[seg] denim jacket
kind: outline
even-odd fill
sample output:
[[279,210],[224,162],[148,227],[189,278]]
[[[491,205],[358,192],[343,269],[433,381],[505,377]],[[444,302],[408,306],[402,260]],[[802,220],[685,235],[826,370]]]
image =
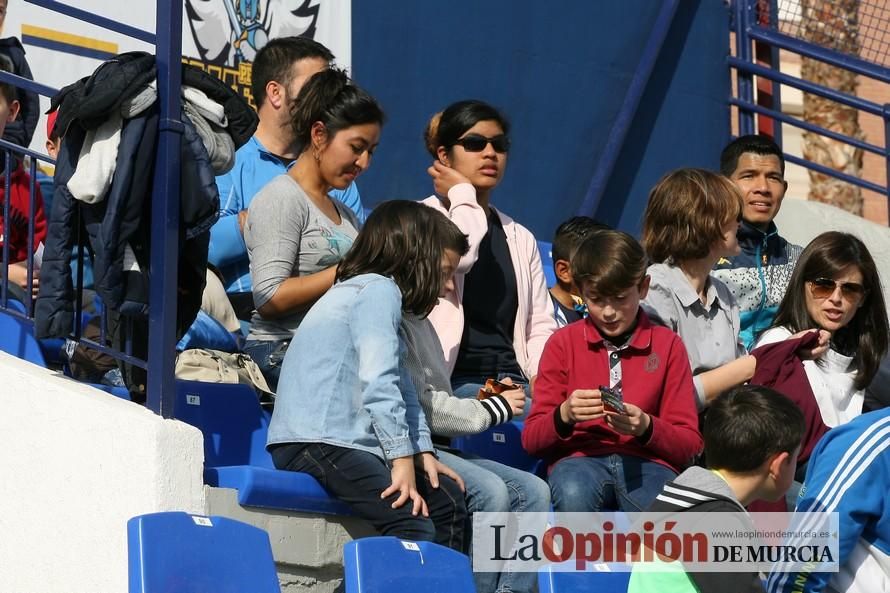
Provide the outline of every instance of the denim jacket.
[[283,361],[274,411],[269,430],[267,445],[296,442],[320,442],[369,452],[387,460],[433,450],[429,430],[408,370],[401,362],[404,356],[405,342],[400,332],[401,310],[401,292],[392,279],[374,274],[364,274],[336,284],[311,308],[296,332]]

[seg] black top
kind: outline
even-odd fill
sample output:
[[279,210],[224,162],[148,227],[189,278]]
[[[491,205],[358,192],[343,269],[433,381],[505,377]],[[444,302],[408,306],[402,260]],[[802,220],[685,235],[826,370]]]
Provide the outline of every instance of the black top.
[[522,374],[513,347],[513,335],[518,306],[517,284],[504,229],[496,212],[491,208],[488,218],[488,231],[480,243],[478,259],[465,278],[462,302],[465,320],[462,338],[453,376],[476,376],[497,378],[499,373]]

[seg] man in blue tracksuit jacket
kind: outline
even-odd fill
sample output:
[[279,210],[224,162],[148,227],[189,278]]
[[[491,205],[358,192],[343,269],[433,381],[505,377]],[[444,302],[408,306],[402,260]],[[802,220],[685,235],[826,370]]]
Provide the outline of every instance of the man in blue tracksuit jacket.
[[890,407],[862,415],[850,422],[834,428],[824,435],[811,454],[805,482],[798,499],[796,511],[813,511],[836,512],[839,516],[839,572],[774,572],[768,580],[769,593],[819,593],[825,591],[844,593],[873,593],[890,590],[890,506],[887,502],[887,491],[890,486]]
[[784,176],[785,163],[781,150],[769,137],[758,135],[741,136],[729,144],[721,153],[721,172],[735,183],[743,194],[742,220],[737,235],[741,251],[739,255],[719,260],[713,273],[728,286],[739,303],[741,318],[741,341],[750,350],[758,334],[769,327],[774,318],[802,248],[790,243],[780,236],[773,220],[778,213],[787,188]]

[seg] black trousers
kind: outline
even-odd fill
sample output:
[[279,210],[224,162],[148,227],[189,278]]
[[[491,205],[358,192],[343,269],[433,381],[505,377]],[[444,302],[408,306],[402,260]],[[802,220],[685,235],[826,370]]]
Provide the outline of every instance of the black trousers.
[[417,489],[426,502],[430,517],[413,516],[411,500],[394,510],[391,506],[398,497],[398,492],[384,499],[380,495],[392,483],[390,470],[383,460],[369,452],[321,443],[294,443],[277,447],[271,452],[276,468],[307,473],[315,477],[331,495],[348,504],[356,515],[370,522],[381,534],[417,541],[431,541],[463,552],[467,513],[463,493],[455,481],[440,474],[438,488],[433,488],[423,472],[416,471]]

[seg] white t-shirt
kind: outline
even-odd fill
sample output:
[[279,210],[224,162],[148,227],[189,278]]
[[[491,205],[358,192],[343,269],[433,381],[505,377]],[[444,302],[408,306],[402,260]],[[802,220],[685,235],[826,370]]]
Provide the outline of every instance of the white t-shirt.
[[[856,373],[852,357],[843,355],[830,348],[816,361],[810,359],[802,362],[824,422],[827,426],[832,427],[848,422],[861,414],[864,400],[864,390],[857,390],[854,386]],[[787,328],[781,327],[768,329],[758,339],[754,347],[781,341],[793,335]]]

